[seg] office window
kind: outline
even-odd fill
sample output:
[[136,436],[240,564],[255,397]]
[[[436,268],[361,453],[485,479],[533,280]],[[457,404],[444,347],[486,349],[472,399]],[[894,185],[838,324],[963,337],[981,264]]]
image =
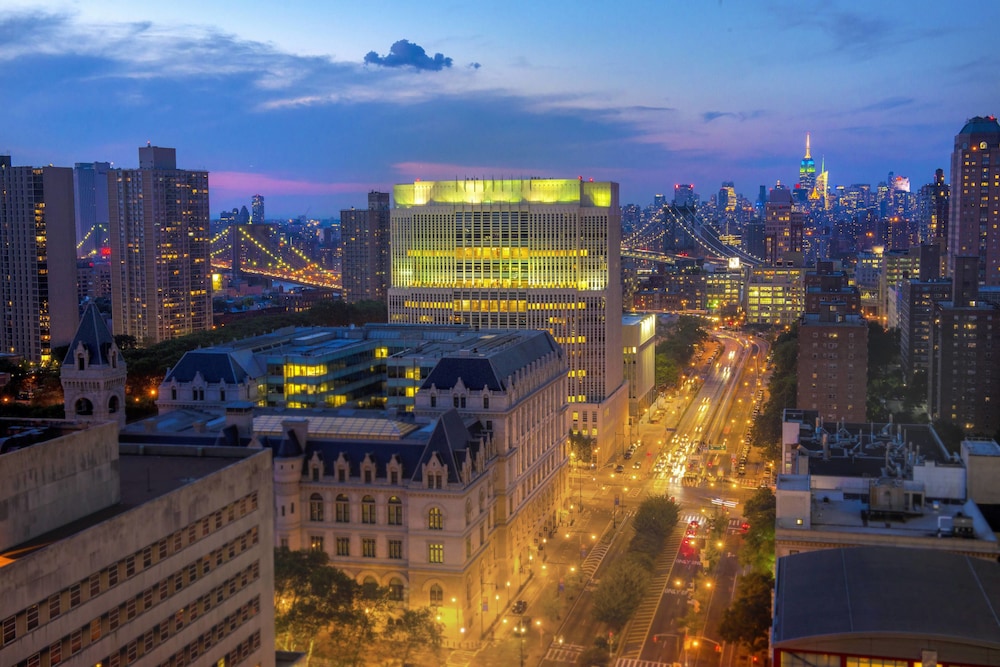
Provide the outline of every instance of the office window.
[[336,499],[336,522],[341,523],[350,523],[350,508],[348,496],[344,494],[339,494]]
[[443,516],[440,508],[434,507],[428,511],[428,529],[441,530],[443,529]]
[[397,578],[390,579],[389,588],[389,599],[395,601],[404,601],[404,586],[402,581]]
[[430,563],[444,563],[444,553],[443,544],[439,543],[433,543],[428,545],[428,558]]
[[337,537],[336,540],[336,552],[338,556],[350,556],[350,537]]
[[388,513],[387,521],[389,525],[402,525],[402,517],[403,517],[401,500],[395,496],[389,498],[387,507]]
[[27,631],[34,630],[39,624],[39,608],[37,604],[28,607],[26,614]]
[[310,536],[310,548],[315,551],[323,551],[323,536]]
[[429,593],[430,603],[432,606],[437,605],[441,605],[443,602],[443,590],[441,586],[437,584],[431,586]]
[[309,508],[309,512],[310,520],[313,521],[319,522],[323,521],[323,500],[321,495],[317,493],[310,495]]
[[369,524],[376,524],[376,507],[374,498],[371,496],[364,496],[362,500],[362,523]]
[[402,540],[388,540],[388,557],[391,559],[403,559],[403,544]]
[[376,557],[376,540],[373,538],[362,538],[362,553],[363,557],[373,558]]

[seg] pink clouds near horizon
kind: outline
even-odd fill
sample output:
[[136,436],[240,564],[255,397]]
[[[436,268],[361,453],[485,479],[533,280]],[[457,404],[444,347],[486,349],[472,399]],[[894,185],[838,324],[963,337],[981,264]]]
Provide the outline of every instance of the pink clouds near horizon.
[[209,175],[210,188],[217,193],[230,193],[238,195],[262,194],[275,196],[290,195],[324,195],[347,194],[377,190],[386,186],[378,184],[353,182],[318,182],[281,178],[258,173],[226,171],[212,171]]

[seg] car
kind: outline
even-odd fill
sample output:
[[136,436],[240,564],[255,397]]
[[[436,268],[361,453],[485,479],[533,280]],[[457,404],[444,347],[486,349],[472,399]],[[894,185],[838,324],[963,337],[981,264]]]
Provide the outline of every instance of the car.
[[624,465],[620,464],[618,464],[614,469],[616,473],[621,473],[625,471]]
[[633,468],[636,469],[641,469],[641,461],[637,461],[633,463]]
[[528,605],[526,601],[522,599],[518,599],[514,604],[512,608],[513,613],[518,615],[523,614],[526,610]]
[[623,453],[623,458],[627,460],[632,458],[632,451],[630,450]]

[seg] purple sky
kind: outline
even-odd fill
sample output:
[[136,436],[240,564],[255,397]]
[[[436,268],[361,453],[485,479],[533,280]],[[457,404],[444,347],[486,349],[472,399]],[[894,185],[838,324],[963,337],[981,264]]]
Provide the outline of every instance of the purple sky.
[[264,194],[268,217],[336,217],[341,208],[366,205],[366,192],[413,180],[465,177],[589,177],[620,182],[622,203],[647,204],[678,182],[692,182],[706,199],[727,179],[752,200],[760,184],[795,181],[808,130],[817,164],[825,157],[831,184],[878,183],[892,170],[918,187],[948,162],[954,136],[970,116],[998,113],[1000,59],[994,46],[1000,3],[902,1],[821,3],[712,0],[693,2],[367,2],[221,3],[173,0],[158,7],[107,0],[5,0],[0,11],[0,87],[4,121],[0,147],[18,166],[112,160],[117,166],[137,167],[137,148],[147,142],[177,148],[179,167],[210,170],[212,216]]

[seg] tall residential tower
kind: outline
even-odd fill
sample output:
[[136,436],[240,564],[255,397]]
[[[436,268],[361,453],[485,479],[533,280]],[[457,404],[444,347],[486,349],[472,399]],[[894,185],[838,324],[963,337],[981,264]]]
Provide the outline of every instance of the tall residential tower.
[[31,363],[50,362],[53,348],[71,342],[79,317],[77,298],[73,170],[68,168],[48,167],[12,166],[10,156],[0,154],[0,352],[15,355]]
[[971,118],[955,138],[951,167],[950,210],[947,231],[947,261],[949,274],[954,275],[957,257],[978,256],[978,283],[982,286],[1000,286],[1000,216],[998,204],[1000,197],[1000,125],[994,116]]
[[113,333],[133,336],[141,343],[148,345],[212,327],[208,175],[206,171],[177,170],[175,149],[148,146],[139,148],[140,168],[111,170],[108,177],[111,236]]
[[390,276],[389,194],[371,190],[368,195],[368,209],[341,210],[341,234],[343,250],[342,281],[345,301],[354,302],[361,300],[386,301],[387,291],[391,283]]

